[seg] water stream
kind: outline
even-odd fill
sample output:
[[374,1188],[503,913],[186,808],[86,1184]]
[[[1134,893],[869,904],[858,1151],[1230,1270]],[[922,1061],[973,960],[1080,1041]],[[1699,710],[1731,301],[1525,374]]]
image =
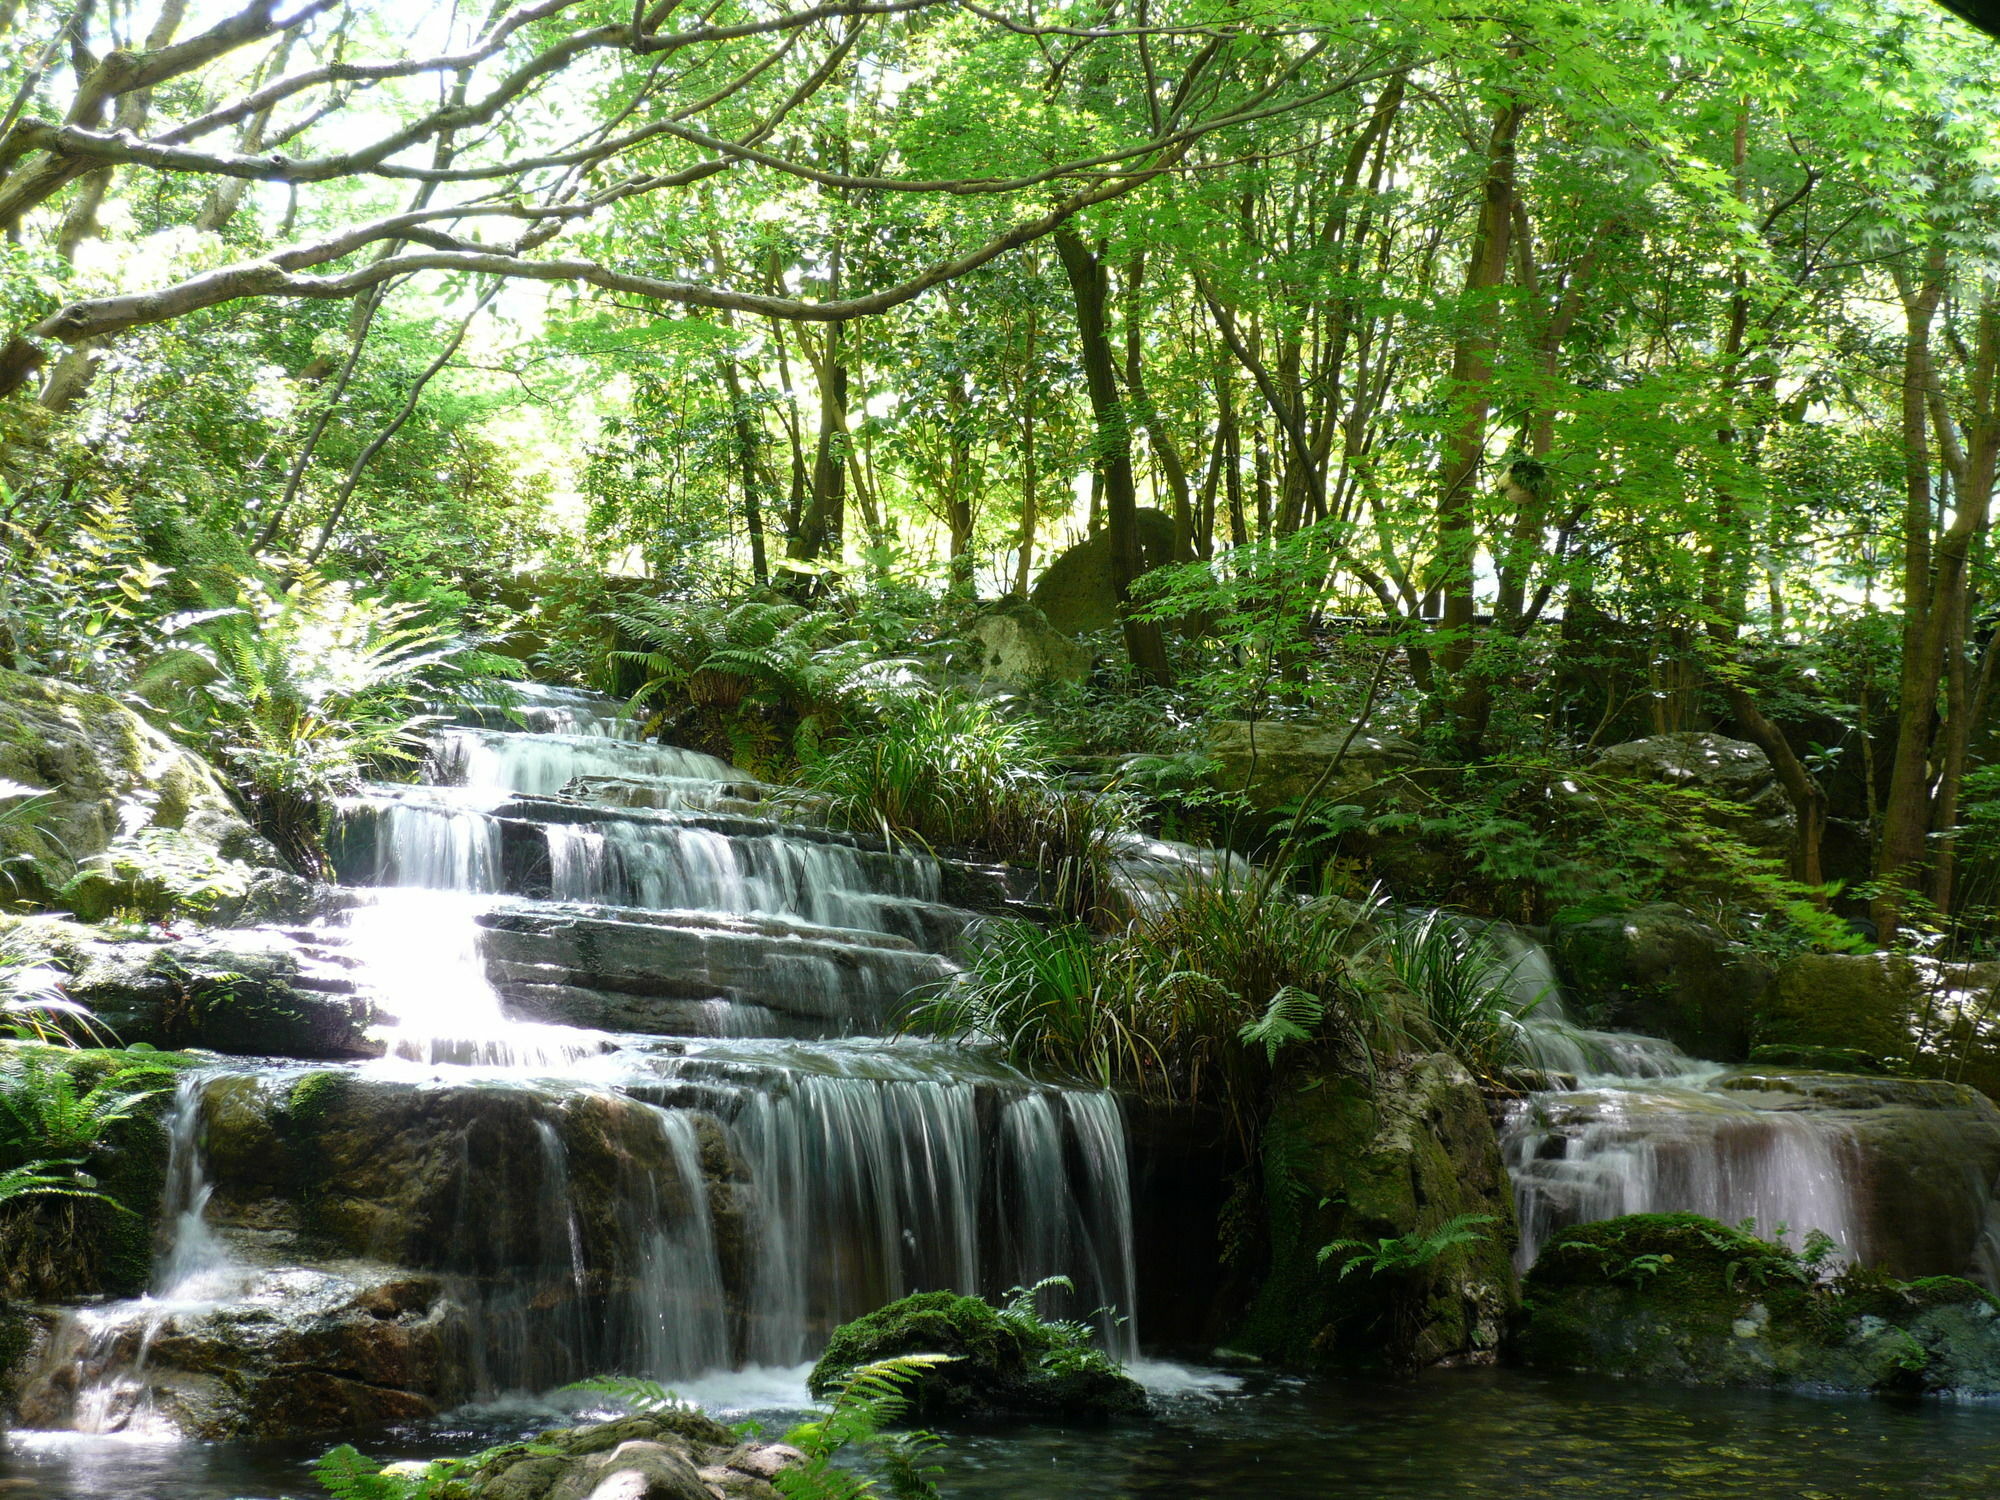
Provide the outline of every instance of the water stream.
[[[172,1115],[164,1237],[150,1295],[67,1314],[29,1405],[40,1433],[14,1433],[0,1463],[55,1496],[114,1493],[182,1500],[297,1491],[298,1446],[226,1446],[173,1473],[140,1456],[112,1459],[90,1441],[200,1431],[201,1379],[164,1356],[253,1325],[264,1338],[297,1311],[336,1319],[361,1306],[435,1341],[445,1395],[487,1415],[393,1428],[388,1448],[415,1455],[507,1432],[507,1400],[608,1371],[648,1376],[753,1412],[795,1405],[803,1369],[833,1325],[914,1289],[953,1288],[996,1295],[1056,1275],[1075,1284],[1051,1309],[1097,1319],[1107,1345],[1129,1360],[1141,1352],[1134,1189],[1124,1115],[1114,1095],[1034,1081],[978,1053],[889,1035],[892,1008],[913,986],[946,978],[975,903],[995,910],[1008,895],[979,874],[817,827],[807,808],[711,757],[640,741],[605,699],[533,688],[513,710],[479,712],[441,735],[424,785],[372,787],[343,806],[334,846],[348,885],[340,911],[309,936],[382,1010],[380,1060],[338,1068],[344,1103],[312,1144],[313,1196],[281,1203],[264,1159],[298,1123],[301,1064],[225,1063],[182,1084]],[[1573,1025],[1540,948],[1515,938],[1505,971],[1526,1009],[1531,1060],[1548,1085],[1509,1106],[1501,1134],[1522,1224],[1522,1266],[1564,1226],[1630,1211],[1687,1209],[1792,1235],[1823,1231],[1844,1255],[1915,1273],[1994,1266],[1992,1170],[1960,1112],[1916,1083],[1771,1075],[1695,1062],[1659,1040]],[[1463,1494],[1418,1434],[1459,1404],[1498,1423],[1508,1385],[1481,1377],[1393,1394],[1140,1366],[1175,1392],[1169,1425],[1091,1439],[967,1437],[954,1456],[954,1494],[1039,1495],[1036,1465],[1091,1476],[1063,1493],[1317,1495],[1328,1464],[1364,1453],[1369,1495]],[[1524,1384],[1549,1436],[1546,1453],[1518,1444],[1519,1473],[1605,1496],[1648,1494],[1645,1466],[1588,1439],[1587,1401],[1562,1411]],[[1913,1139],[1933,1164],[1898,1186],[1884,1174]],[[1683,1408],[1712,1414],[1753,1398],[1687,1397]],[[1879,1484],[1825,1493],[1895,1494],[1893,1465]],[[1800,1494],[1826,1476],[1794,1462]]]

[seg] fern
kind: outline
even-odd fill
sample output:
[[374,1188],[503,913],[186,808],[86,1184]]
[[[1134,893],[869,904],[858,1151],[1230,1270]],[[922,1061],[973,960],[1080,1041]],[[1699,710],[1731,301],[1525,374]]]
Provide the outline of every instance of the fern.
[[1356,1239],[1338,1239],[1321,1248],[1317,1257],[1321,1265],[1337,1254],[1346,1254],[1338,1276],[1343,1280],[1355,1270],[1367,1270],[1371,1276],[1398,1275],[1423,1269],[1452,1248],[1484,1241],[1488,1237],[1481,1227],[1495,1222],[1493,1215],[1460,1214],[1428,1233],[1419,1231],[1369,1242]]
[[175,1074],[165,1067],[128,1068],[115,1072],[83,1093],[67,1069],[33,1053],[23,1053],[13,1078],[0,1077],[0,1152],[19,1157],[84,1158],[102,1146],[111,1127],[134,1116],[140,1107],[172,1082]]
[[878,1463],[892,1500],[939,1500],[935,1480],[942,1469],[928,1459],[942,1444],[934,1434],[924,1431],[893,1433],[884,1431],[906,1415],[911,1405],[907,1387],[926,1370],[955,1361],[953,1356],[914,1353],[858,1367],[839,1382],[826,1415],[793,1428],[785,1439],[804,1455],[805,1463],[779,1473],[771,1482],[789,1500],[860,1500],[884,1494],[877,1481],[836,1466],[836,1457],[852,1448]]
[[1275,1063],[1276,1054],[1286,1045],[1310,1040],[1324,1019],[1327,1007],[1320,998],[1296,986],[1286,985],[1274,994],[1260,1017],[1244,1024],[1238,1034],[1246,1045],[1260,1045],[1265,1049],[1267,1063]]
[[[102,1201],[127,1214],[132,1211],[96,1189],[94,1180],[77,1169],[78,1163],[68,1161],[34,1160],[0,1172],[0,1205],[32,1197],[61,1197]],[[51,1169],[65,1169],[61,1174]]]
[[427,1476],[422,1477],[385,1473],[381,1464],[368,1458],[350,1445],[343,1444],[324,1454],[313,1466],[314,1478],[337,1500],[418,1500],[428,1487]]
[[563,1388],[567,1391],[584,1392],[608,1396],[634,1413],[647,1414],[691,1409],[691,1404],[670,1389],[653,1380],[615,1376],[601,1376],[575,1382]]

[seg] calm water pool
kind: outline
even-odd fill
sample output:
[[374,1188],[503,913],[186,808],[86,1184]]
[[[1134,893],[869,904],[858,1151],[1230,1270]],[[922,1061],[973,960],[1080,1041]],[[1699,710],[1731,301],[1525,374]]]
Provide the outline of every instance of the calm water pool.
[[[949,1500],[1228,1496],[1235,1500],[1319,1500],[1332,1495],[1408,1500],[1508,1496],[1725,1500],[1864,1500],[1868,1497],[1990,1497],[2000,1492],[2000,1406],[1909,1403],[1630,1387],[1497,1371],[1443,1372],[1402,1387],[1154,1369],[1164,1415],[1159,1422],[1078,1431],[1047,1427],[963,1428],[950,1432],[943,1486]],[[160,1445],[105,1439],[16,1433],[0,1453],[0,1495],[9,1500],[312,1500],[322,1494],[307,1469],[322,1446]],[[357,1440],[365,1451],[393,1458],[464,1451],[526,1434],[557,1419],[547,1407],[526,1404],[483,1408],[421,1432],[382,1433]],[[772,1372],[689,1388],[714,1409],[784,1424],[801,1372]]]

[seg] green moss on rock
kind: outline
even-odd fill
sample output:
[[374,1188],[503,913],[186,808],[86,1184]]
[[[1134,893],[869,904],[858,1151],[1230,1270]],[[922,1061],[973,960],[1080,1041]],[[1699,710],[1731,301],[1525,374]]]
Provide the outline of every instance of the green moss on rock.
[[2000,1391],[2000,1302],[1972,1283],[1950,1276],[1903,1282],[1878,1272],[1855,1268],[1830,1277],[1789,1249],[1693,1214],[1627,1216],[1567,1231],[1548,1247],[1526,1278],[1516,1349],[1528,1365],[1619,1377],[1696,1384],[1923,1393],[1993,1394]]
[[908,1386],[913,1413],[919,1420],[980,1413],[1015,1413],[1083,1420],[1142,1414],[1148,1408],[1144,1390],[1101,1351],[1085,1348],[1035,1319],[1003,1313],[982,1299],[944,1291],[913,1294],[836,1329],[808,1381],[814,1396],[825,1396],[855,1368],[903,1355],[930,1353],[950,1356],[953,1362],[925,1369]]
[[[1461,1065],[1442,1054],[1411,1059],[1374,1080],[1337,1076],[1281,1083],[1263,1138],[1262,1204],[1268,1229],[1268,1269],[1234,1346],[1275,1361],[1315,1367],[1404,1369],[1495,1353],[1517,1295],[1511,1257],[1515,1236],[1511,1197],[1485,1101]],[[1400,1274],[1341,1273],[1341,1257],[1320,1258],[1322,1248],[1342,1238],[1367,1241],[1430,1233],[1460,1215],[1484,1218],[1476,1239],[1446,1248],[1422,1267]]]

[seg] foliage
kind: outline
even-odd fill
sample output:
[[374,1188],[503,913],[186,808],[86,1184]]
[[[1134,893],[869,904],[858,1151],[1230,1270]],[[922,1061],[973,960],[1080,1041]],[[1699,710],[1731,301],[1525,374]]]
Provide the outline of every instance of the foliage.
[[67,997],[64,972],[55,964],[55,956],[33,940],[14,932],[0,932],[0,1037],[50,1046],[83,1044],[104,1045],[111,1039],[88,1007]]
[[1508,960],[1485,930],[1434,908],[1419,915],[1393,914],[1383,920],[1379,940],[1391,972],[1415,1000],[1411,1023],[1426,1043],[1455,1055],[1478,1076],[1491,1078],[1517,1057],[1524,1022],[1546,996],[1538,995],[1521,1004],[1514,991],[1521,959]]
[[836,1466],[836,1459],[851,1450],[881,1467],[888,1494],[899,1500],[938,1500],[935,1479],[942,1471],[929,1457],[942,1445],[935,1435],[924,1431],[888,1431],[910,1411],[909,1385],[925,1371],[951,1362],[950,1356],[913,1353],[857,1367],[836,1384],[827,1414],[792,1428],[785,1440],[805,1454],[805,1464],[779,1472],[772,1483],[789,1500],[855,1500],[884,1492],[878,1482]]
[[1371,1242],[1351,1238],[1335,1240],[1318,1250],[1319,1263],[1341,1256],[1339,1275],[1342,1280],[1356,1270],[1366,1270],[1371,1277],[1396,1276],[1423,1270],[1449,1250],[1483,1241],[1489,1237],[1482,1227],[1496,1222],[1491,1215],[1459,1214],[1429,1231],[1416,1231]]
[[134,1117],[141,1107],[172,1082],[173,1072],[163,1066],[121,1067],[82,1090],[70,1067],[58,1058],[28,1048],[17,1052],[10,1067],[0,1072],[0,1162],[52,1157],[82,1161],[103,1148],[112,1128]]
[[140,676],[139,690],[175,713],[177,730],[204,747],[234,777],[266,834],[305,869],[323,869],[319,819],[328,800],[356,788],[363,776],[413,764],[421,757],[423,730],[439,721],[429,707],[451,696],[465,669],[466,644],[422,622],[420,608],[364,596],[310,573],[278,592],[248,580],[237,603],[194,613],[176,623],[176,645],[161,653]]
[[1333,898],[1301,898],[1275,870],[1192,877],[1157,906],[1142,912],[1121,931],[1100,941],[1079,927],[1044,929],[1006,919],[982,925],[966,973],[929,990],[914,1004],[909,1025],[941,1034],[969,1034],[996,1044],[1012,1060],[1177,1099],[1209,1099],[1233,1109],[1243,1123],[1254,1113],[1281,1048],[1309,1044],[1348,1066],[1368,1069],[1373,1049],[1393,1043],[1392,1002],[1369,962],[1371,908]]
[[1117,797],[1074,792],[1059,785],[1031,728],[996,704],[944,691],[924,691],[882,705],[877,724],[808,764],[802,779],[808,788],[824,797],[836,821],[939,851],[969,850],[1033,867],[1042,873],[1052,906],[1074,916],[1090,916],[1105,904],[1114,841],[1125,825],[1126,809]]

